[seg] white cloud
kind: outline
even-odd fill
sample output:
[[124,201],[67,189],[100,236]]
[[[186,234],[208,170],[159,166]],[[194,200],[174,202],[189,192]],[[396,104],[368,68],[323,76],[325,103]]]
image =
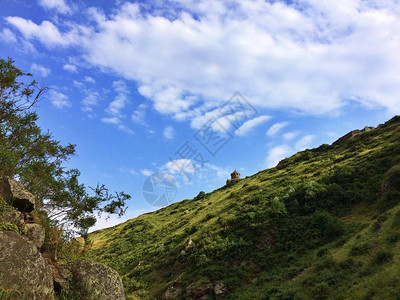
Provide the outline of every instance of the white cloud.
[[17,39],[15,35],[10,29],[6,28],[4,28],[0,33],[0,40],[5,42],[12,43],[16,43],[17,41]]
[[50,69],[38,64],[34,63],[31,67],[31,71],[34,73],[38,73],[39,74],[43,77],[47,77],[51,72],[51,70]]
[[[208,163],[205,164],[205,169],[208,170],[212,171],[212,173],[215,177],[215,174],[218,178],[222,179],[226,179],[230,178],[230,171],[226,168],[225,168]],[[212,174],[209,178],[213,178]]]
[[114,81],[113,84],[113,88],[116,92],[117,94],[114,100],[111,102],[106,110],[109,114],[116,116],[121,117],[121,112],[129,101],[128,97],[129,93],[128,87],[124,81]]
[[238,129],[235,132],[236,135],[243,136],[247,135],[253,128],[264,123],[270,119],[272,117],[268,116],[260,116],[246,122]]
[[149,211],[144,209],[132,210],[128,208],[127,212],[121,217],[116,216],[118,215],[109,215],[104,213],[100,215],[100,216],[97,220],[95,226],[91,227],[89,231],[89,232],[93,232],[97,230],[114,226],[125,222],[133,218],[135,218],[144,213],[148,212]]
[[147,105],[143,103],[142,102],[132,114],[131,118],[134,122],[138,124],[147,125],[145,121]]
[[292,140],[296,137],[297,137],[299,133],[297,132],[289,132],[284,134],[283,133],[283,138],[288,141]]
[[77,71],[77,66],[72,64],[65,64],[63,67],[63,69],[69,72],[73,73],[77,73],[78,69]]
[[105,123],[110,124],[118,125],[120,122],[119,118],[115,117],[104,117],[106,118],[102,118],[101,121]]
[[142,169],[144,170],[141,170],[142,175],[146,177],[150,176],[154,173],[152,171],[147,169]]
[[298,141],[295,145],[296,150],[300,151],[305,149],[310,148],[311,144],[315,137],[314,135],[306,135]]
[[119,127],[118,128],[119,130],[132,135],[135,134],[133,133],[135,132],[126,126],[121,124],[117,126]]
[[170,174],[192,174],[196,173],[196,169],[194,163],[189,159],[175,159],[177,160],[172,160],[165,164],[163,168]]
[[90,83],[95,84],[96,83],[95,79],[89,76],[85,76],[84,81]]
[[37,39],[43,44],[52,49],[56,47],[73,45],[78,43],[80,37],[79,36],[78,29],[73,29],[67,33],[60,32],[58,28],[52,23],[48,21],[44,21],[39,25],[30,20],[27,20],[20,17],[6,17],[7,22],[19,30],[26,39]]
[[48,10],[49,10],[53,9],[62,14],[71,13],[72,11],[70,7],[65,3],[65,0],[39,0],[38,3],[44,8]]
[[71,105],[68,96],[67,96],[60,92],[58,92],[54,90],[50,90],[49,95],[52,105],[59,109],[61,109],[72,106]]
[[173,139],[175,136],[175,132],[172,126],[168,126],[163,130],[163,134],[164,138],[169,139]]
[[93,110],[93,106],[99,105],[98,104],[100,96],[98,92],[94,91],[86,90],[84,91],[86,95],[82,102],[83,107],[82,108],[83,111],[89,111],[89,112]]
[[124,3],[107,15],[94,7],[87,11],[91,20],[83,25],[70,20],[56,25],[46,20],[39,25],[23,18],[13,17],[5,19],[29,40],[36,40],[50,48],[57,46],[74,46],[87,63],[106,72],[114,72],[126,80],[135,80],[139,93],[152,101],[155,109],[164,114],[169,114],[178,119],[193,118],[217,107],[238,90],[256,107],[304,112],[310,114],[327,114],[341,109],[349,103],[357,103],[372,108],[384,108],[395,113],[400,113],[400,77],[396,75],[400,67],[400,56],[396,54],[400,48],[400,10],[396,1],[329,0],[325,1],[307,0],[299,2],[236,0],[214,3],[213,11],[209,9],[210,0],[154,1],[155,8],[151,11],[141,8],[139,3]]
[[287,122],[280,122],[275,124],[270,127],[266,134],[271,137],[276,135],[278,133],[285,127],[289,125],[289,123]]
[[277,165],[279,161],[285,158],[292,153],[292,149],[289,146],[285,145],[278,145],[280,146],[273,147],[269,152],[266,159],[267,167],[273,167]]

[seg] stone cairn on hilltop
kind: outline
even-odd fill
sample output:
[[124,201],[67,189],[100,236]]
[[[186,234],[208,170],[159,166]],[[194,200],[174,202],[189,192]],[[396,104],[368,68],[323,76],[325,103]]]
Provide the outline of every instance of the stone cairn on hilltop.
[[71,290],[74,294],[83,296],[79,299],[92,300],[96,299],[109,300],[125,300],[121,278],[116,271],[100,263],[89,261],[76,261],[70,265],[64,265],[53,259],[44,251],[43,246],[45,239],[45,228],[39,224],[35,222],[35,197],[30,192],[26,191],[21,183],[11,178],[0,176],[0,299],[4,292],[9,299],[54,300],[57,293]]
[[235,169],[231,174],[231,179],[228,179],[226,182],[226,186],[231,186],[238,182],[239,180],[240,182],[240,173],[238,173]]

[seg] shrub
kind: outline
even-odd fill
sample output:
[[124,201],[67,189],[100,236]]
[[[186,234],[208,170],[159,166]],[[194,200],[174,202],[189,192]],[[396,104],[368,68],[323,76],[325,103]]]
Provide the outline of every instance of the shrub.
[[391,252],[381,249],[375,254],[373,261],[374,263],[379,265],[380,264],[386,263],[392,260],[393,256],[393,255]]
[[400,233],[396,232],[392,233],[390,233],[386,240],[390,243],[393,244],[397,243],[400,239]]
[[314,288],[312,290],[313,297],[315,297],[315,299],[326,299],[329,292],[330,288],[328,284],[329,283],[323,282],[316,284]]
[[206,193],[204,191],[200,191],[199,194],[193,199],[197,201],[198,200],[200,200],[206,197]]
[[372,248],[370,243],[365,242],[359,244],[353,245],[349,252],[350,256],[357,256],[368,253],[371,249]]

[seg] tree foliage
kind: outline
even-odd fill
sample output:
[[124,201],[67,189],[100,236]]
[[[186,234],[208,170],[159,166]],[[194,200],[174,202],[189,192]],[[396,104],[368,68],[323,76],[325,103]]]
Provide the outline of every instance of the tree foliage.
[[96,223],[96,214],[105,213],[123,215],[126,209],[126,201],[130,199],[129,195],[123,192],[110,193],[104,185],[99,184],[94,188],[89,188],[78,181],[80,173],[78,169],[68,169],[63,165],[75,152],[75,145],[69,144],[64,146],[52,136],[50,132],[43,132],[37,123],[38,116],[34,109],[47,89],[39,86],[35,80],[31,80],[32,75],[24,72],[15,67],[12,59],[8,57],[8,60],[0,59],[0,175],[18,178],[37,198],[37,208],[52,220],[54,224],[61,225],[65,228],[76,230],[81,234],[86,234],[88,229]]

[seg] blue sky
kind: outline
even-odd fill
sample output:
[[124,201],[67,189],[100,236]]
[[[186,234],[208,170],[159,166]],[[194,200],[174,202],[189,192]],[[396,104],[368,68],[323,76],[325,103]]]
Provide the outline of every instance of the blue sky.
[[[157,209],[143,199],[142,188],[150,174],[168,173],[177,184],[176,201],[196,196],[201,189],[207,192],[224,185],[231,171],[237,169],[244,177],[273,166],[281,159],[301,150],[332,142],[352,129],[380,124],[400,111],[400,3],[396,1],[327,0],[279,1],[246,0],[216,1],[205,0],[139,1],[3,0],[0,12],[0,58],[12,57],[22,70],[32,72],[39,83],[51,88],[38,109],[40,126],[51,131],[61,142],[77,144],[77,154],[67,165],[81,169],[83,182],[94,187],[97,182],[104,183],[112,190],[122,190],[132,195],[127,215],[121,219],[100,220],[96,228],[110,226],[142,213]],[[210,130],[224,128],[224,136],[231,139],[212,156],[195,137],[206,124]],[[238,92],[257,113],[246,116],[220,109]],[[189,156],[178,155],[187,144],[197,154]]]

